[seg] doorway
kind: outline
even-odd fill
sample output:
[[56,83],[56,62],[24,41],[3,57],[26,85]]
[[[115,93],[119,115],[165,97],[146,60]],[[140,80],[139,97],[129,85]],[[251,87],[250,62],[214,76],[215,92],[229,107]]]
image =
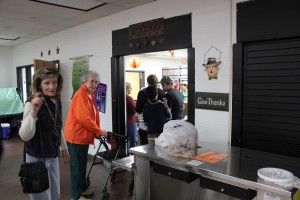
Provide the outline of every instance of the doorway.
[[137,100],[137,96],[139,91],[141,90],[141,88],[145,87],[145,72],[143,71],[134,71],[126,70],[125,75],[125,82],[127,82],[131,83],[132,87],[132,91],[131,95],[134,100]]
[[[195,80],[195,50],[192,46],[191,29],[191,14],[180,16],[167,19],[159,19],[160,27],[164,27],[157,31],[153,31],[146,34],[139,38],[130,40],[129,34],[130,28],[126,28],[113,31],[112,33],[113,55],[111,59],[112,95],[112,118],[113,132],[119,133],[125,135],[126,126],[125,105],[125,93],[124,95],[125,87],[125,73],[126,69],[125,62],[126,56],[147,53],[182,49],[186,49],[187,54],[188,78],[189,91],[188,92],[189,99],[188,106],[188,121],[194,124],[195,112],[194,106]],[[146,25],[156,20],[150,20],[152,21],[137,24],[137,26]],[[158,26],[151,26],[155,28]],[[151,43],[147,41],[153,41]]]

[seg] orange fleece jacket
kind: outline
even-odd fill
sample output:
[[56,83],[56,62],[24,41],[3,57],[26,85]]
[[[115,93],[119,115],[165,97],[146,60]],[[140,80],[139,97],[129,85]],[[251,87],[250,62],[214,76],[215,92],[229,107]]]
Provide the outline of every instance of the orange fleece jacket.
[[[88,96],[88,90],[86,86],[82,84],[73,97],[68,115],[66,121],[64,131],[64,136],[65,140],[73,144],[94,144],[94,138],[99,136],[104,132],[99,128],[100,123],[100,119],[98,110],[95,101],[94,102],[95,96],[92,92],[92,101]],[[96,115],[95,113],[96,110]]]

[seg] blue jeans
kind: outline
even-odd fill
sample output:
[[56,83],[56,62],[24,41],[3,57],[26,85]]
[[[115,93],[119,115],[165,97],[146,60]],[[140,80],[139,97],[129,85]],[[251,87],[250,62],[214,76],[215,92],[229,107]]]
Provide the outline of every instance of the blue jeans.
[[129,153],[130,153],[129,148],[134,147],[137,145],[138,136],[137,135],[137,128],[136,123],[131,123],[127,122],[127,136],[129,137],[128,152]]
[[[60,179],[59,166],[59,162],[58,157],[54,158],[45,158],[45,163],[48,170],[49,178],[49,189],[43,192],[39,193],[30,193],[30,199],[33,200],[59,200],[60,198]],[[43,160],[43,158],[37,158],[26,154],[26,162],[35,162],[39,160]]]

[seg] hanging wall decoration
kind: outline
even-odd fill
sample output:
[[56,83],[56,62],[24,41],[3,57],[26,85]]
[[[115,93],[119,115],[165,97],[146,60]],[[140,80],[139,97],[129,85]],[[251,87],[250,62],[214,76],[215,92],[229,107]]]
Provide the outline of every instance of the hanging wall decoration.
[[132,68],[138,68],[139,67],[141,63],[139,58],[137,57],[134,57],[130,58],[129,62],[129,66]]
[[221,63],[221,56],[222,52],[220,50],[213,46],[211,46],[204,55],[204,62],[203,66],[207,72],[208,78],[209,80],[214,79],[218,79],[218,76],[219,66]]
[[[57,45],[56,52],[56,54],[59,54],[60,53],[60,49]],[[47,52],[49,57],[51,54],[51,49],[49,48]],[[43,53],[44,54],[42,50],[40,53],[40,57],[43,57]]]
[[59,54],[60,49],[59,49],[58,45],[56,49],[56,54]]
[[89,68],[89,57],[93,56],[91,55],[84,55],[86,56],[82,56],[71,58],[69,58],[73,60],[73,64],[72,79],[73,93],[72,97],[79,88],[81,84],[80,79],[80,77],[84,74],[88,72]]

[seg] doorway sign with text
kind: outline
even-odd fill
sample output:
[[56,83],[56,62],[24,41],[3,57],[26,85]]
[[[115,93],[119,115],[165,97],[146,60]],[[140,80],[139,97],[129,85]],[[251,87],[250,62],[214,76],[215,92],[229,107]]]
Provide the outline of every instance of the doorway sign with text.
[[195,108],[198,109],[219,110],[217,111],[229,111],[229,94],[227,93],[213,93],[199,92],[195,92]]

